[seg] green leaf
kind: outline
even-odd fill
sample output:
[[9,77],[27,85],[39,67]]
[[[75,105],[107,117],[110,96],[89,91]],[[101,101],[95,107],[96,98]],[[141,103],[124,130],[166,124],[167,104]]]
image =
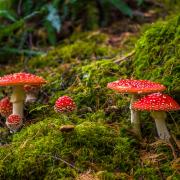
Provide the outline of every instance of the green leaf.
[[6,52],[13,54],[23,54],[31,56],[42,55],[46,54],[45,53],[41,51],[36,51],[24,49],[20,49],[7,47],[2,47],[4,48],[0,48],[0,52],[1,51],[0,53]]
[[143,2],[144,0],[136,0],[139,7]]
[[130,7],[122,0],[108,0],[110,3],[114,5],[114,7],[115,7],[121,11],[122,13],[131,17],[132,17],[132,11]]
[[5,10],[0,10],[0,17],[3,17],[10,20],[14,22],[16,21],[15,17],[13,17],[13,16],[9,11]]
[[50,5],[47,6],[48,10],[48,14],[46,18],[46,20],[50,22],[51,26],[58,32],[60,32],[61,26],[61,20],[59,14],[58,16],[58,12],[56,8],[50,4]]
[[41,111],[49,106],[50,105],[41,105],[43,106],[39,106],[29,111],[31,112],[28,113],[32,113],[34,111]]
[[21,20],[14,22],[14,23],[7,26],[1,29],[0,30],[0,41],[3,37],[7,36],[10,36],[13,32],[13,31],[18,29],[24,26],[24,20],[21,19]]
[[46,20],[44,23],[44,27],[46,28],[48,35],[48,39],[51,45],[55,45],[56,43],[56,39],[57,41],[56,37],[56,33],[54,28],[52,27],[50,22]]
[[77,2],[77,0],[69,0],[68,2],[72,4]]

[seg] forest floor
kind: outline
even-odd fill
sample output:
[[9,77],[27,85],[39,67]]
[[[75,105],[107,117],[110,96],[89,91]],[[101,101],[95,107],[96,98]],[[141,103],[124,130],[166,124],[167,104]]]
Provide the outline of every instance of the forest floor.
[[[15,177],[18,179],[75,179],[79,180],[118,179],[161,179],[176,180],[180,179],[180,160],[179,156],[180,140],[178,139],[180,135],[179,128],[180,121],[179,116],[179,112],[168,113],[167,123],[172,136],[172,142],[168,142],[158,139],[155,124],[148,112],[141,112],[141,127],[143,139],[139,139],[132,130],[129,108],[130,96],[117,93],[107,88],[107,83],[114,81],[118,79],[129,78],[147,79],[162,83],[167,86],[166,93],[170,94],[179,102],[180,93],[179,84],[180,77],[179,70],[180,67],[178,50],[180,39],[180,17],[172,15],[165,19],[166,12],[158,11],[154,9],[142,14],[137,12],[136,20],[125,18],[107,28],[103,28],[99,30],[90,32],[75,32],[69,38],[65,39],[56,47],[50,48],[45,55],[32,58],[27,61],[23,59],[17,63],[2,65],[0,75],[23,71],[42,76],[47,82],[41,89],[38,95],[38,100],[33,104],[25,104],[25,120],[22,128],[17,132],[12,134],[6,127],[0,127],[1,140],[0,153],[0,179],[11,179]],[[54,111],[54,102],[62,95],[67,95],[73,98],[77,106],[77,110],[67,115],[59,114]],[[59,130],[65,125],[73,125],[74,129],[68,132]],[[10,95],[12,89],[4,88],[0,96]],[[1,118],[2,125],[6,119]],[[153,25],[150,23],[158,21]],[[144,59],[148,59],[148,64]]]

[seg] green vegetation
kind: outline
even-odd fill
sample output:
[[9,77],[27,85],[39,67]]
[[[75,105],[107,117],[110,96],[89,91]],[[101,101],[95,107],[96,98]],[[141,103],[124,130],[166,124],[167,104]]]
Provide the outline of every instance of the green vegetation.
[[[179,72],[179,47],[180,29],[179,18],[178,16],[164,22],[161,21],[149,27],[137,43],[135,49],[135,57],[122,61],[118,64],[114,62],[114,57],[119,56],[120,49],[111,46],[107,43],[109,35],[99,32],[94,32],[74,34],[57,47],[49,51],[47,55],[35,57],[29,60],[28,65],[29,71],[44,77],[48,82],[41,90],[38,101],[34,104],[30,105],[26,105],[26,121],[24,126],[20,131],[13,134],[8,134],[2,127],[0,130],[1,135],[0,158],[0,179],[12,179],[14,176],[17,179],[55,179],[75,179],[81,173],[91,170],[95,175],[101,179],[163,179],[167,178],[178,179],[178,174],[177,163],[174,159],[171,146],[155,139],[156,133],[154,123],[151,119],[148,113],[142,113],[142,125],[143,137],[147,140],[140,143],[132,131],[129,119],[129,103],[130,97],[116,93],[106,88],[107,83],[120,78],[128,78],[135,77],[141,79],[149,79],[161,82],[169,87],[170,92],[178,98]],[[53,107],[55,100],[62,95],[68,95],[72,97],[78,106],[77,111],[68,115],[64,115],[55,113]],[[75,125],[74,131],[68,132],[60,132],[60,126],[64,124],[71,124]],[[178,135],[178,127],[174,128],[174,124],[170,115],[168,118],[168,127],[174,135]],[[172,116],[178,120],[178,114],[176,111]],[[21,66],[19,62],[15,67],[19,70]],[[14,71],[14,67],[11,69],[5,70],[9,72]]]
[[99,32],[95,32],[93,33],[80,33],[80,35],[75,33],[69,39],[64,41],[60,46],[50,51],[49,52],[47,56],[43,55],[30,60],[29,65],[30,67],[35,68],[43,67],[48,65],[52,66],[56,66],[60,63],[80,63],[76,61],[82,60],[84,61],[90,59],[99,59],[105,57],[110,58],[116,55],[118,51],[116,48],[112,48],[112,47],[106,44],[108,39],[108,35]]
[[[133,140],[127,137],[123,137],[117,132],[111,128],[96,122],[89,122],[87,121],[76,126],[75,131],[71,133],[61,133],[59,129],[62,122],[61,118],[54,117],[45,119],[24,129],[20,132],[14,135],[11,144],[5,147],[0,149],[1,161],[0,159],[1,174],[1,178],[10,179],[15,176],[20,179],[31,177],[32,179],[41,174],[41,179],[47,178],[51,176],[61,178],[65,178],[76,176],[78,172],[83,172],[89,167],[111,171],[117,168],[127,172],[135,162],[137,152],[133,146]],[[74,168],[63,162],[62,159],[71,164]]]
[[[66,1],[56,0],[49,1],[49,0],[38,1],[26,0],[22,1],[16,0],[0,0],[0,17],[1,21],[0,28],[0,62],[7,63],[1,56],[5,57],[12,62],[14,59],[18,59],[18,57],[23,55],[27,57],[31,57],[37,55],[44,54],[44,51],[38,50],[45,46],[52,45],[56,45],[63,38],[61,37],[66,37],[77,29],[73,27],[79,27],[79,29],[94,30],[100,27],[107,25],[111,20],[111,11],[114,10],[119,14],[123,14],[129,17],[133,17],[133,12],[130,6],[123,0],[85,0],[70,0]],[[138,0],[134,2],[131,4],[136,7],[142,4],[143,0]],[[12,55],[17,55],[13,58],[12,60]]]
[[134,59],[134,66],[135,74],[136,78],[147,79],[163,83],[166,87],[167,86],[169,91],[175,93],[180,93],[180,50],[179,52],[180,46],[180,16],[179,16],[168,18],[170,19],[166,21],[161,21],[155,24],[144,33],[138,42],[136,46],[136,53]]

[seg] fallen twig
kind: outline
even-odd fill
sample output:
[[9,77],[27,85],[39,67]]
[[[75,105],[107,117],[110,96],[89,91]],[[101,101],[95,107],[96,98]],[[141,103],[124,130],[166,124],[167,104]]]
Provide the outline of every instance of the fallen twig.
[[81,170],[76,167],[72,164],[59,157],[50,155],[46,154],[48,155],[45,154],[43,155],[39,155],[41,156],[50,157],[54,159],[59,160],[67,165],[71,167],[79,172],[81,172]]
[[135,50],[132,50],[131,52],[124,56],[119,59],[115,60],[114,63],[119,63],[124,60],[125,60],[135,54]]

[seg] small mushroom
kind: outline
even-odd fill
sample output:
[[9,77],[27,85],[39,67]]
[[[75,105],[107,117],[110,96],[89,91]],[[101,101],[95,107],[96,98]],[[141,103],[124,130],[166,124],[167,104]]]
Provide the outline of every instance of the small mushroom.
[[10,101],[12,102],[13,106],[13,114],[15,114],[21,116],[22,119],[23,117],[23,109],[25,98],[24,85],[40,85],[46,83],[46,81],[41,77],[39,77],[33,74],[26,73],[20,72],[21,73],[16,73],[8,75],[6,75],[2,77],[0,77],[0,86],[13,86],[13,92],[11,96]]
[[131,122],[133,125],[134,130],[138,137],[139,135],[140,139],[141,137],[140,123],[139,112],[132,109],[132,105],[135,100],[137,100],[139,95],[144,94],[163,91],[167,88],[165,86],[158,83],[147,80],[141,80],[125,79],[121,79],[123,80],[118,80],[107,84],[107,87],[116,91],[119,93],[131,94],[132,96],[130,104],[131,118]]
[[76,105],[74,101],[68,96],[61,96],[63,97],[59,97],[55,103],[54,108],[55,111],[62,114],[63,120],[64,122],[66,119],[66,118],[65,114],[69,113],[75,110],[76,109]]
[[39,85],[26,85],[25,84],[24,89],[26,93],[26,96],[25,103],[34,103],[37,99],[37,97],[40,87]]
[[60,131],[63,132],[70,132],[74,130],[75,126],[73,125],[63,125],[60,127]]
[[9,129],[13,132],[16,132],[22,125],[22,120],[21,116],[15,114],[11,114],[6,120],[6,124]]
[[59,97],[55,103],[54,108],[55,111],[61,113],[67,113],[71,112],[76,109],[76,106],[73,100],[68,96],[61,96],[63,97]]
[[12,115],[12,104],[9,99],[9,97],[4,97],[4,98],[0,100],[0,114],[4,117],[8,117],[11,113]]
[[157,130],[159,138],[164,140],[169,141],[170,137],[170,134],[166,126],[165,120],[167,116],[166,111],[180,110],[180,106],[173,98],[168,95],[160,93],[153,93],[142,98],[136,102],[133,103],[132,108],[138,110],[142,110],[151,111],[151,115],[155,120]]

